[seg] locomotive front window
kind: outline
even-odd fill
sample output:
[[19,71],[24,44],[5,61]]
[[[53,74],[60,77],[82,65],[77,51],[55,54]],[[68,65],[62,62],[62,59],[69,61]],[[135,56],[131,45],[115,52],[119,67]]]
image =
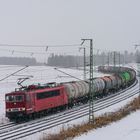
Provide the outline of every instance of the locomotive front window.
[[23,96],[21,95],[14,95],[16,96],[11,95],[10,96],[6,96],[6,101],[9,102],[19,102],[23,101]]
[[6,96],[6,101],[12,102],[13,100],[14,102],[14,96]]
[[20,102],[23,101],[23,96],[15,96],[15,100]]

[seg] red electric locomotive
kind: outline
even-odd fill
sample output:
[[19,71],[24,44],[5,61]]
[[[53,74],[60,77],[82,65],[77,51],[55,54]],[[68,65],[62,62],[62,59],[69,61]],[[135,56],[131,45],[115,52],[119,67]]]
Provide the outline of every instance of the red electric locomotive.
[[19,118],[33,117],[38,116],[42,114],[46,114],[53,109],[64,107],[68,104],[68,98],[65,92],[64,86],[62,85],[57,86],[53,84],[48,84],[44,86],[34,85],[30,85],[29,87],[25,88],[21,88],[11,93],[7,94],[6,95],[6,116],[11,120],[16,120]]

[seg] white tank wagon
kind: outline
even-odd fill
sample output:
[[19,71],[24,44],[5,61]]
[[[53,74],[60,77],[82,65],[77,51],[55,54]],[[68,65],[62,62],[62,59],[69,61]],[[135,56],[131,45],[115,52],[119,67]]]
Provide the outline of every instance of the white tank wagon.
[[111,79],[105,76],[106,77],[102,77],[103,81],[104,79],[105,85],[105,89],[109,90],[110,89],[112,88],[112,84]]
[[103,91],[105,87],[105,83],[103,79],[99,78],[98,78],[93,81],[95,81],[95,85],[93,85],[93,88],[96,88],[97,85],[97,89],[98,88],[96,92],[100,92],[99,93]]
[[116,77],[117,83],[117,87],[115,88],[119,89],[122,85],[122,80],[119,76],[113,75]]
[[[99,91],[99,88],[100,86],[97,79],[96,82],[94,78],[93,83],[93,92],[95,93]],[[88,85],[90,82],[90,80],[87,80]]]
[[67,92],[68,99],[70,102],[77,99],[87,96],[88,96],[89,90],[89,84],[87,82],[83,81],[74,81],[76,82],[72,82],[64,84],[63,84]]
[[[63,84],[67,92],[68,97],[69,101],[70,101],[83,97],[88,96],[89,92],[89,83],[90,81],[88,80],[86,81],[78,81],[69,83]],[[99,78],[95,79],[93,81],[93,93],[96,95],[102,93],[105,88],[105,83],[103,79]]]
[[[105,87],[105,83],[103,79],[99,78],[97,78],[93,80],[93,92],[95,93],[99,92],[99,93],[103,91]],[[88,84],[90,82],[88,79]]]

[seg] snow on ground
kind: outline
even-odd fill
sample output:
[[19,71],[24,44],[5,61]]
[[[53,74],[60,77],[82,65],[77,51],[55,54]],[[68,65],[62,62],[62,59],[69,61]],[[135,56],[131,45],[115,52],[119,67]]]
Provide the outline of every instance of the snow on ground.
[[[31,78],[23,83],[24,87],[25,85],[42,83],[55,82],[59,83],[61,82],[76,81],[77,79],[71,77],[64,74],[60,72],[55,70],[53,67],[45,66],[32,66],[25,69],[19,72],[13,76],[11,76],[8,78],[4,80],[1,80],[2,79],[11,74],[23,68],[23,66],[15,66],[1,65],[0,67],[0,124],[8,120],[5,117],[5,93],[7,93],[15,90],[15,88],[18,88],[17,81],[18,78],[22,78],[28,76],[33,76],[33,78]],[[64,68],[58,68],[58,69],[78,78],[83,79],[83,70],[72,69]],[[94,77],[99,77],[104,75],[105,74],[95,72],[97,73],[94,73]],[[88,77],[89,73],[87,76]]]
[[[91,131],[86,134],[84,134],[76,138],[73,139],[76,140],[86,140],[84,139],[91,140],[123,140],[139,140],[140,128],[140,111],[135,111],[137,112],[133,113],[125,118],[117,122],[113,123],[112,124],[102,128],[96,129],[98,130]],[[115,108],[112,106],[111,108],[113,109],[114,108],[114,110],[119,108],[130,101],[132,99],[135,97],[137,97],[137,95],[133,97],[132,98],[115,105],[116,106]],[[126,66],[130,66],[132,69],[132,67],[136,69],[137,69],[137,65],[133,64],[130,64]],[[112,111],[110,109],[110,108],[105,108],[106,112]],[[103,110],[102,111],[103,113]]]
[[98,130],[91,131],[86,134],[79,136],[81,137],[74,138],[74,140],[86,140],[84,139],[91,140],[139,140],[140,134],[140,111],[136,111],[138,112],[133,113],[125,118],[115,123],[112,123],[112,124],[102,128],[96,129]]
[[[33,140],[34,136],[36,136],[36,140],[37,139],[41,138],[46,135],[47,136],[49,134],[58,133],[62,128],[66,128],[71,127],[76,124],[80,124],[88,121],[89,117],[87,116],[81,118],[70,122],[63,125],[60,125],[54,128],[50,129],[47,130],[40,133],[38,133],[32,136],[26,138],[28,139],[28,138],[32,140]],[[95,117],[97,117],[107,112],[111,112],[116,111],[120,108],[122,107],[131,101],[136,97],[139,95],[136,95],[126,100],[111,106],[104,109],[95,113],[95,115],[94,113]],[[79,137],[78,140],[85,140],[86,138],[84,139],[82,138],[86,136],[85,135],[81,135],[83,136]],[[104,136],[101,137],[105,139],[104,140],[109,140],[107,139],[109,138],[104,138]],[[96,129],[98,130],[101,135],[103,134],[101,133],[100,133],[100,129]],[[102,140],[104,139],[96,139],[95,137],[95,140]],[[138,84],[134,87],[134,88],[138,87]],[[95,132],[96,131],[90,133],[93,133],[94,136]],[[116,131],[112,129],[113,132]],[[77,140],[77,139],[76,137],[74,140]],[[107,135],[113,134],[110,132],[111,133]],[[94,139],[93,138],[94,137],[90,137],[93,139],[90,140]],[[125,140],[123,139],[118,139],[121,140]],[[88,138],[88,137],[87,138],[88,140],[89,140],[91,139],[89,139]],[[112,140],[112,139],[108,139],[110,140]],[[127,90],[126,92],[128,92]],[[129,127],[131,127],[130,125]],[[129,122],[128,123],[129,125]],[[105,130],[105,127],[104,128]],[[88,133],[87,135],[88,136]]]
[[[39,133],[33,135],[26,138],[24,138],[24,140],[29,139],[34,140],[34,136],[35,136],[37,140],[40,138],[41,138],[48,135],[49,134],[58,133],[62,128],[66,128],[71,127],[75,124],[80,124],[84,122],[87,122],[89,118],[90,117],[87,116],[80,118],[65,124],[57,126],[57,127],[49,129],[45,131],[43,131]],[[108,107],[102,110],[95,113],[95,115],[96,117],[105,113],[106,112],[111,112],[116,110],[117,112],[117,110],[125,105],[131,101],[136,97],[139,95],[136,95],[126,100],[111,106],[112,107]],[[108,139],[109,135],[113,133],[109,132],[111,133],[106,135],[108,135],[107,139],[106,137],[105,139],[103,135],[105,134],[103,134],[101,139],[96,139],[95,137],[95,140],[102,140],[103,138],[106,140]],[[86,138],[82,138],[86,136],[84,135],[82,135],[82,136],[78,138],[78,140],[82,140],[80,139],[85,140]],[[130,64],[130,66],[132,66],[137,69],[137,66],[134,64]],[[139,85],[137,84],[134,88],[138,87]],[[112,129],[113,132],[116,132],[114,131],[116,130]],[[96,129],[99,130],[99,134],[100,133],[100,129]],[[92,140],[94,138],[92,137],[91,137]],[[112,137],[109,139],[112,140]],[[89,138],[87,137],[88,140],[89,139],[91,139]],[[124,139],[120,139],[118,140],[122,140]],[[93,134],[95,134],[94,132],[96,131],[94,131]],[[77,139],[76,137],[75,140],[77,140]],[[127,90],[126,93],[128,92]],[[131,127],[130,125],[129,127]],[[129,125],[129,122],[128,123]],[[105,130],[105,127],[104,128]]]
[[[97,130],[93,132],[88,133],[88,135],[83,135],[80,137],[74,139],[77,140],[89,139],[91,138],[97,140],[108,139],[112,140],[113,139],[120,140],[125,139],[123,137],[127,138],[126,134],[132,135],[132,131],[133,132],[135,132],[133,134],[138,134],[137,132],[138,128],[134,126],[134,124],[139,124],[135,121],[134,123],[130,124],[131,120],[126,121],[128,120],[126,119],[131,119],[138,120],[134,118],[140,113],[140,112],[136,112],[136,116],[134,112],[134,114],[119,122],[103,128]],[[25,85],[36,83],[41,83],[54,82],[63,82],[77,80],[75,79],[67,76],[55,70],[51,67],[43,66],[38,66],[34,67],[30,67],[19,73],[17,74],[24,75],[31,75],[35,76],[31,79],[25,82]],[[4,99],[5,93],[12,91],[16,86],[17,88],[16,82],[18,77],[13,77],[13,76],[5,80],[0,82],[1,89],[0,92],[1,96],[0,97],[0,123],[2,123],[2,121],[6,120],[5,115],[5,108]],[[38,133],[23,139],[26,140],[30,139],[31,140],[37,140],[51,133],[55,133],[59,132],[60,129],[70,127],[68,126],[73,126],[73,124],[79,124],[83,122],[84,121],[88,121],[88,115],[84,117],[76,120],[63,125],[58,126],[54,128]],[[132,99],[138,95],[135,96],[122,102],[107,108],[95,113],[95,117],[96,116],[103,114],[103,113],[112,111],[116,110],[132,100]],[[83,78],[83,70],[69,69],[61,68],[61,70],[81,79]],[[1,68],[0,73],[1,78],[3,78],[11,73],[15,72],[15,71],[20,69],[22,67],[11,67],[6,70]],[[105,75],[103,74],[94,72],[94,77],[99,77]],[[137,66],[134,64],[129,64],[129,66],[131,66],[137,69]],[[120,125],[118,124],[125,120],[124,124]],[[130,129],[126,129],[128,128],[132,128],[131,127],[132,124],[133,124],[134,128]],[[123,130],[125,129],[129,130],[128,131],[128,132]],[[117,135],[121,135],[122,133],[122,137],[117,136]],[[115,131],[116,133],[116,138],[115,136]],[[119,128],[121,127],[122,129]],[[99,136],[101,137],[96,137]]]

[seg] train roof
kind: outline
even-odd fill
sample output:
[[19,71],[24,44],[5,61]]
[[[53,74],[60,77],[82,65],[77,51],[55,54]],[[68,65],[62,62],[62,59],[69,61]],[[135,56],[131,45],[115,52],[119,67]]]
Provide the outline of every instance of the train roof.
[[52,83],[48,83],[44,84],[40,85],[42,84],[31,85],[19,88],[16,88],[15,91],[8,93],[5,95],[9,94],[8,95],[12,94],[10,95],[15,94],[19,94],[20,93],[21,94],[27,92],[29,92],[37,90],[37,91],[43,89],[50,89],[59,88],[63,86],[62,84],[58,84],[54,82]]

